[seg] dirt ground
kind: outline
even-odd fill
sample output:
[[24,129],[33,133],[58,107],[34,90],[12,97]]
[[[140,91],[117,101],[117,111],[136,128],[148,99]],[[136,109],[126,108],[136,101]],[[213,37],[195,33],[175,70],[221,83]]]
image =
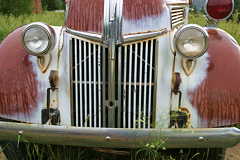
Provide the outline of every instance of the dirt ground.
[[7,160],[4,154],[1,152],[0,155],[0,160]]
[[240,144],[236,145],[235,147],[227,149],[225,155],[226,153],[225,157],[225,160],[240,160]]

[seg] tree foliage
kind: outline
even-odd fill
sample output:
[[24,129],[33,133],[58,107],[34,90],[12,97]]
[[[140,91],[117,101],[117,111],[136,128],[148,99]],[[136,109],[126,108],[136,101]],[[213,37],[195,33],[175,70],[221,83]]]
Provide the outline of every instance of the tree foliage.
[[235,0],[235,11],[236,9],[239,13],[240,9],[240,0]]
[[33,4],[32,0],[0,0],[0,12],[1,14],[12,15],[16,16],[24,14],[28,14],[32,13],[33,5]]
[[65,4],[64,1],[65,0],[42,0],[42,4],[44,9],[47,10],[57,10],[64,9]]

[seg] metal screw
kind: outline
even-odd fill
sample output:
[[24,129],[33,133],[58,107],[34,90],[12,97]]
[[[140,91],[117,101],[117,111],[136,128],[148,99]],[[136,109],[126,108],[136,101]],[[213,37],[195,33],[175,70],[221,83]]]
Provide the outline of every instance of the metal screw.
[[112,140],[111,139],[110,135],[109,137],[108,135],[105,139],[108,141]]
[[203,137],[199,137],[199,139],[198,137],[199,141],[204,141],[206,139]]
[[18,132],[19,135],[22,135],[23,133],[22,129],[21,131]]
[[17,148],[19,148],[19,145],[21,140],[22,134],[23,136],[23,131],[22,130],[18,132],[18,137]]

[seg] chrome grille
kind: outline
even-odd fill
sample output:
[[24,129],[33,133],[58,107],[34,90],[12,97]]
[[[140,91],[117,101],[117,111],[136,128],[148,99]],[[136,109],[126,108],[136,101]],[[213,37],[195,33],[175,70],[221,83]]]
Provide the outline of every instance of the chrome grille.
[[172,28],[174,28],[180,26],[184,24],[185,12],[185,7],[172,7],[171,10],[171,22]]
[[[116,61],[115,65],[116,75],[116,105],[114,121],[114,126],[117,128],[151,128],[154,121],[154,115],[153,113],[155,109],[154,97],[155,89],[155,77],[156,73],[155,69],[156,63],[155,64],[156,54],[156,40],[154,39],[123,45],[116,48]],[[72,125],[80,127],[108,127],[109,115],[107,104],[108,100],[108,57],[108,48],[106,48],[102,45],[97,43],[79,39],[75,37],[71,39],[71,55],[72,71],[71,75],[72,83]]]
[[72,78],[72,107],[73,125],[81,127],[102,127],[102,117],[103,95],[102,91],[103,87],[103,76],[102,72],[103,56],[102,56],[105,48],[99,44],[81,40],[82,39],[77,39],[73,38],[71,42],[72,42]]
[[121,124],[118,126],[125,128],[151,128],[153,123],[154,107],[154,95],[155,83],[154,79],[156,72],[155,74],[156,44],[156,40],[147,40],[142,42],[125,45],[119,48],[118,57],[118,61],[119,69],[118,67],[119,78],[120,83],[118,87],[119,94],[118,94],[120,110],[121,114]]

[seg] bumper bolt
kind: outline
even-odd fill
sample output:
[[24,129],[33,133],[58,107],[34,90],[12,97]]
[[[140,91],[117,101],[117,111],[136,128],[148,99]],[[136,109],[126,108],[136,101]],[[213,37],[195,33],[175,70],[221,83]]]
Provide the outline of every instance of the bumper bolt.
[[199,137],[198,140],[200,141],[204,141],[206,139],[203,137]]
[[111,138],[112,137],[108,136],[104,138],[108,141],[112,140],[111,139]]

